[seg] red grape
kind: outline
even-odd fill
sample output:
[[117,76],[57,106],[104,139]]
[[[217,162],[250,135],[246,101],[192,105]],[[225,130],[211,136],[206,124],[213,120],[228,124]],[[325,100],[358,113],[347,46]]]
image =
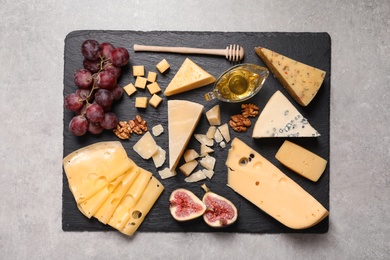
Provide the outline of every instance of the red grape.
[[98,104],[96,103],[94,103],[87,106],[86,111],[86,116],[89,121],[97,123],[102,121],[104,116],[104,111],[102,107]]
[[102,54],[103,57],[105,58],[109,58],[110,56],[110,54],[114,48],[114,46],[110,43],[105,42],[101,44]]
[[82,89],[80,88],[76,90],[76,94],[78,95],[80,99],[88,101],[91,101],[93,97],[93,95],[90,95],[91,89]]
[[104,118],[103,119],[100,123],[101,126],[105,129],[110,130],[115,128],[118,123],[118,119],[116,115],[115,114],[111,112],[108,112],[104,114]]
[[114,101],[116,101],[120,99],[123,95],[124,90],[123,89],[120,85],[117,84],[111,89],[110,90],[113,96]]
[[97,83],[100,88],[108,89],[113,87],[115,86],[117,82],[117,79],[114,75],[107,71],[102,71],[98,74],[97,79]]
[[88,70],[92,73],[97,73],[100,69],[100,59],[92,61],[85,58],[83,61],[83,67]]
[[76,85],[77,86],[81,88],[88,88],[92,85],[93,81],[92,75],[90,71],[86,69],[80,69],[76,71],[74,75],[74,82]]
[[112,63],[108,63],[103,66],[103,68],[104,70],[109,72],[115,76],[117,79],[121,74],[121,68],[118,67],[113,65]]
[[83,104],[83,100],[81,99],[77,93],[73,93],[66,95],[64,99],[64,104],[65,108],[71,111],[77,111],[82,108]]
[[124,48],[122,47],[117,48],[113,49],[110,55],[110,59],[113,64],[118,67],[121,67],[127,64],[129,61],[130,56],[128,51]]
[[88,132],[90,132],[92,134],[97,134],[95,135],[102,133],[104,129],[99,123],[97,123],[89,122],[88,128]]
[[73,117],[69,124],[69,128],[70,132],[76,136],[81,136],[85,134],[87,132],[88,128],[88,120],[83,116],[80,115]]
[[84,41],[81,47],[81,50],[82,54],[86,59],[94,61],[94,60],[98,60],[102,50],[100,44],[95,40],[88,40]]
[[103,107],[107,107],[112,105],[113,101],[113,96],[109,90],[105,89],[98,89],[95,94],[95,102]]

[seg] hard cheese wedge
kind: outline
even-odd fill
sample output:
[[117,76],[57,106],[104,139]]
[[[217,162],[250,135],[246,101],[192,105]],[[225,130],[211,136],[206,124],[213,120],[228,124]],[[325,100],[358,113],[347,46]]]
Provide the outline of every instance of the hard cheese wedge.
[[327,161],[314,153],[302,147],[287,140],[286,139],[274,157],[284,165],[302,176],[311,180],[315,182],[320,178],[326,167]]
[[294,106],[280,91],[276,91],[269,100],[259,116],[253,129],[252,138],[278,137],[316,137],[321,135],[310,124]]
[[182,100],[168,100],[168,124],[169,146],[169,167],[172,172],[176,167],[198,123],[203,111],[204,106],[200,104],[188,101]]
[[198,88],[212,83],[217,80],[211,75],[187,57],[172,80],[169,84],[164,92],[165,96],[169,96],[184,92]]
[[228,186],[271,216],[286,226],[293,229],[304,229],[316,225],[328,215],[328,211],[313,197],[270,162],[254,150],[237,138],[235,138],[232,142],[226,163],[228,167]]
[[135,165],[128,157],[126,152],[120,142],[116,141],[110,142],[100,142],[82,148],[66,156],[63,160],[64,171],[68,179],[70,189],[73,194],[75,199],[78,204],[87,199],[102,189],[119,176]]
[[317,93],[321,86],[327,72],[324,71],[297,61],[277,53],[271,50],[261,47],[256,47],[255,51],[258,55],[270,69],[283,86],[296,101],[302,106],[306,106],[310,103]]

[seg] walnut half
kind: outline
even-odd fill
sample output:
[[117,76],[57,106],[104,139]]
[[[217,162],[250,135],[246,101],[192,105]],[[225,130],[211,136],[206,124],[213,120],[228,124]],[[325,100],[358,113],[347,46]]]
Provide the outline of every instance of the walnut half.
[[243,116],[246,117],[255,117],[257,116],[259,112],[259,108],[255,105],[250,103],[248,104],[243,104],[241,105],[242,111],[241,111]]
[[140,135],[141,134],[144,132],[148,131],[147,124],[145,120],[143,120],[141,116],[137,115],[136,115],[135,119],[131,120],[128,122],[132,131],[133,132]]
[[231,116],[231,121],[230,119],[229,124],[234,131],[239,132],[246,132],[249,126],[251,126],[251,122],[246,116],[245,118],[242,114],[239,114]]
[[126,121],[120,121],[119,123],[118,121],[117,127],[113,129],[114,134],[119,138],[125,140],[125,139],[129,139],[132,132],[132,130],[128,122]]

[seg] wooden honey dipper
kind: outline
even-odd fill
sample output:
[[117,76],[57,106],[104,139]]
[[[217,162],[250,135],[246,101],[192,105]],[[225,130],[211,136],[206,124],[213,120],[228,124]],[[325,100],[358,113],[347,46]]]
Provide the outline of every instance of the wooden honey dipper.
[[216,55],[225,56],[228,60],[233,62],[237,62],[242,60],[244,56],[244,48],[236,44],[230,45],[225,48],[227,49],[207,49],[199,48],[179,47],[157,46],[150,46],[144,45],[134,44],[133,48],[135,52],[136,51],[159,52],[169,52],[173,53],[192,54],[199,54]]

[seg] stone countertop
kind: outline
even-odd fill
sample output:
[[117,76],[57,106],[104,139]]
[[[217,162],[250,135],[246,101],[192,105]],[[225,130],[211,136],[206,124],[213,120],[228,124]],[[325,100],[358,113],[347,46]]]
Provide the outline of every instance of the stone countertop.
[[[0,79],[1,128],[0,133],[0,196],[3,202],[0,206],[0,253],[1,259],[160,259],[164,258],[181,259],[249,259],[253,258],[274,259],[386,259],[390,254],[390,134],[389,98],[390,68],[390,3],[386,1],[302,1],[208,1],[202,4],[197,1],[105,1],[83,2],[71,0],[66,2],[56,1],[2,1],[0,12],[0,56],[1,60]],[[327,234],[270,234],[138,233],[130,239],[115,232],[64,232],[61,228],[62,158],[63,92],[63,67],[64,39],[70,31],[87,29],[106,30],[141,30],[284,32],[328,32],[332,39],[331,103],[330,134],[331,138],[330,169],[330,225]]]

